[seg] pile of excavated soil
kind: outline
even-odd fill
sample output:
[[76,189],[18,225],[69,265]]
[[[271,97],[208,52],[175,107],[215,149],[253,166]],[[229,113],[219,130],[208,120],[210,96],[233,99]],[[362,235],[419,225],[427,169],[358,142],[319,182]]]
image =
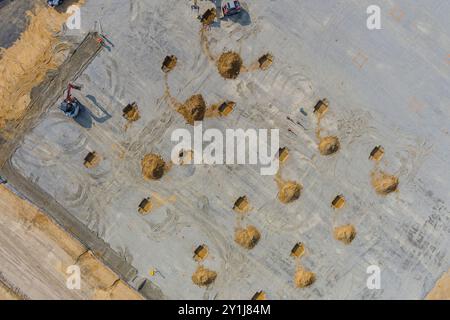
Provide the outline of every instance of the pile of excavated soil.
[[254,248],[259,241],[261,236],[259,231],[253,226],[249,226],[246,228],[240,228],[236,230],[235,235],[235,242],[239,244],[241,246],[247,249],[251,249]]
[[266,70],[272,65],[274,58],[272,54],[268,53],[266,54],[265,54],[258,59],[259,67],[262,70]]
[[396,176],[390,175],[380,171],[376,171],[371,173],[371,179],[372,185],[377,193],[381,195],[386,195],[393,192],[397,190],[399,184],[399,180]]
[[302,186],[298,183],[294,181],[289,181],[282,183],[279,188],[278,197],[278,198],[282,203],[286,204],[292,202],[296,200],[300,197]]
[[344,243],[345,244],[349,244],[353,241],[356,236],[356,229],[353,225],[349,224],[338,227],[337,226],[334,230],[334,235],[335,239]]
[[30,19],[27,29],[23,32],[18,40],[9,48],[0,52],[0,128],[3,128],[7,122],[12,121],[20,120],[23,116],[31,100],[31,90],[42,82],[49,71],[54,70],[62,63],[68,50],[68,46],[62,44],[58,39],[56,35],[69,15],[62,13],[46,6],[38,5],[33,12],[27,12]]
[[316,278],[314,273],[301,266],[299,267],[298,267],[294,277],[294,282],[296,287],[301,288],[303,288],[309,286],[315,282]]
[[199,286],[207,286],[213,283],[217,277],[217,273],[202,266],[199,266],[195,272],[192,276],[192,279],[193,283]]
[[123,117],[129,121],[129,122],[133,122],[139,120],[140,118],[140,116],[137,104],[134,102],[132,103],[127,105],[123,110]]
[[165,163],[163,159],[159,155],[155,154],[147,154],[141,162],[142,168],[142,173],[144,177],[144,178],[152,180],[157,180],[161,178],[164,174],[165,168]]
[[335,153],[339,150],[340,146],[340,143],[338,138],[334,136],[327,136],[329,137],[321,138],[318,147],[321,155],[330,155]]
[[161,68],[163,72],[167,73],[174,69],[177,63],[177,57],[174,55],[169,55],[171,56],[166,56],[164,60]]
[[207,9],[201,17],[200,19],[201,23],[205,26],[213,24],[216,18],[217,14],[215,9],[213,8],[209,8],[211,9]]
[[101,157],[94,151],[95,152],[91,152],[85,157],[84,162],[84,166],[87,168],[93,168],[97,166],[100,162],[101,161]]
[[243,62],[240,56],[234,52],[230,51],[222,54],[219,58],[216,64],[220,75],[226,79],[236,79],[240,73],[243,66]]
[[192,96],[182,105],[177,108],[177,112],[179,112],[185,119],[187,123],[193,125],[195,121],[202,121],[204,118],[206,110],[206,104],[201,94],[197,94]]

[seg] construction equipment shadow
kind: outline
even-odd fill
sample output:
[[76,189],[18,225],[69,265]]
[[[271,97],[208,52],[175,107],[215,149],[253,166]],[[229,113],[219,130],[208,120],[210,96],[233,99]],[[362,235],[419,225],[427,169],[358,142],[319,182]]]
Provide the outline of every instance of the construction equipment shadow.
[[91,110],[87,108],[84,104],[80,103],[80,111],[78,115],[75,119],[76,122],[81,126],[87,129],[91,128],[94,121],[98,123],[103,123],[110,119],[112,116],[97,102],[96,98],[91,95],[87,95],[86,98],[90,100],[94,106],[101,110],[104,115],[100,117],[94,114]]

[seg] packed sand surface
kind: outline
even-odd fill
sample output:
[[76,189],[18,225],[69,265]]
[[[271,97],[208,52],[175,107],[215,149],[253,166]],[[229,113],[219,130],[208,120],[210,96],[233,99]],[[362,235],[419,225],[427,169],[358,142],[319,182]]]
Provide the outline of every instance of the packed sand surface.
[[28,12],[30,22],[27,28],[13,45],[0,53],[0,130],[9,121],[19,120],[24,114],[31,99],[31,90],[43,81],[48,71],[56,69],[63,62],[67,46],[58,39],[57,34],[60,30],[62,25],[67,19],[68,15],[55,10],[46,6],[38,5],[32,12]]
[[[25,299],[94,299],[98,290],[109,290],[109,295],[101,297],[107,299],[142,299],[142,297],[121,280],[78,241],[57,225],[38,209],[0,184],[0,240],[1,246],[0,273],[0,299],[6,298]],[[74,264],[78,265],[81,270],[81,290],[69,290],[66,286],[66,268]],[[110,287],[115,283],[114,289]]]

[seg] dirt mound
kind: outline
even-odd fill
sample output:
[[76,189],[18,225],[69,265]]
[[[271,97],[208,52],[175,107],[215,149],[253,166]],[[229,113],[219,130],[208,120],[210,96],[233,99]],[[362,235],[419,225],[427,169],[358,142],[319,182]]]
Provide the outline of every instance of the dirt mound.
[[174,55],[169,55],[171,56],[166,56],[164,60],[161,68],[163,72],[167,73],[174,69],[177,63],[177,57]]
[[217,62],[217,67],[220,75],[226,79],[236,79],[240,72],[243,66],[243,62],[240,56],[234,52],[230,51],[222,54],[219,58]]
[[163,159],[158,155],[154,154],[147,154],[141,162],[142,168],[142,173],[145,179],[156,180],[160,179],[163,175],[165,170],[165,163]]
[[94,151],[95,152],[89,152],[85,158],[84,161],[84,166],[87,168],[93,168],[97,166],[100,162],[101,161],[101,157]]
[[329,137],[321,138],[321,139],[319,143],[319,148],[320,154],[325,155],[330,155],[335,153],[338,151],[340,147],[340,143],[338,138],[334,136],[327,136]]
[[253,226],[249,226],[246,228],[240,228],[236,230],[235,235],[235,242],[247,249],[251,249],[254,248],[259,241],[261,236],[259,231]]
[[268,53],[266,54],[265,54],[258,59],[259,67],[262,70],[266,70],[272,65],[274,58],[272,54]]
[[199,266],[195,272],[192,276],[192,279],[193,283],[199,286],[207,286],[211,284],[216,280],[217,274],[216,272],[203,267],[204,266]]
[[123,110],[123,117],[129,121],[132,122],[136,121],[140,119],[140,116],[137,104],[135,102],[132,103],[127,105]]
[[294,181],[289,181],[284,183],[280,186],[278,194],[278,198],[282,203],[286,204],[294,201],[298,199],[299,198],[301,193],[302,187],[301,185]]
[[214,8],[210,8],[209,10],[208,8],[200,18],[201,23],[205,26],[213,24],[216,18],[217,14],[215,9]]
[[314,283],[316,279],[315,275],[316,274],[312,272],[303,267],[299,266],[301,267],[298,267],[294,277],[294,282],[296,286],[296,287],[301,288],[307,287]]
[[372,185],[375,189],[376,192],[381,195],[386,195],[393,192],[397,190],[399,184],[399,180],[396,176],[390,175],[380,171],[376,171],[371,174]]
[[201,94],[197,94],[192,96],[182,105],[177,108],[177,112],[179,112],[185,119],[187,123],[193,125],[195,121],[202,121],[204,118],[206,110],[206,104]]
[[353,241],[356,236],[356,230],[354,226],[350,224],[349,224],[338,227],[337,226],[334,230],[334,235],[335,239],[344,243],[345,244],[349,244]]

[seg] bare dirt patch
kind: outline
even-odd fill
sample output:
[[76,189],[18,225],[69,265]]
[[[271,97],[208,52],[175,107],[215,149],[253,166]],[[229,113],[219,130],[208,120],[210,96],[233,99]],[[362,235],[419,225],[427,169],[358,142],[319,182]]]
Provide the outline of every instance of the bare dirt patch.
[[246,228],[238,228],[235,232],[235,242],[239,244],[241,246],[247,249],[251,249],[255,247],[259,241],[261,236],[259,231],[253,226],[249,226]]
[[300,288],[304,288],[309,286],[315,282],[316,278],[315,273],[310,271],[305,268],[301,266],[299,266],[296,271],[294,278],[294,282],[296,287]]
[[399,183],[399,179],[396,177],[392,175],[387,174],[381,171],[374,171],[371,175],[371,182],[377,194],[383,195],[387,195],[395,191],[397,191]]
[[166,165],[163,159],[159,155],[155,154],[147,154],[141,162],[142,168],[142,173],[145,179],[154,180],[159,180],[164,175],[165,171]]
[[341,226],[335,228],[334,231],[334,236],[336,240],[343,242],[343,243],[348,245],[349,244],[355,239],[356,235],[356,229],[353,225],[349,224]]
[[216,64],[218,69],[219,74],[226,79],[236,79],[240,73],[243,66],[243,61],[239,54],[229,51],[222,54],[219,58]]
[[192,276],[192,279],[193,283],[199,286],[207,286],[213,283],[217,277],[217,273],[202,266],[199,266]]

